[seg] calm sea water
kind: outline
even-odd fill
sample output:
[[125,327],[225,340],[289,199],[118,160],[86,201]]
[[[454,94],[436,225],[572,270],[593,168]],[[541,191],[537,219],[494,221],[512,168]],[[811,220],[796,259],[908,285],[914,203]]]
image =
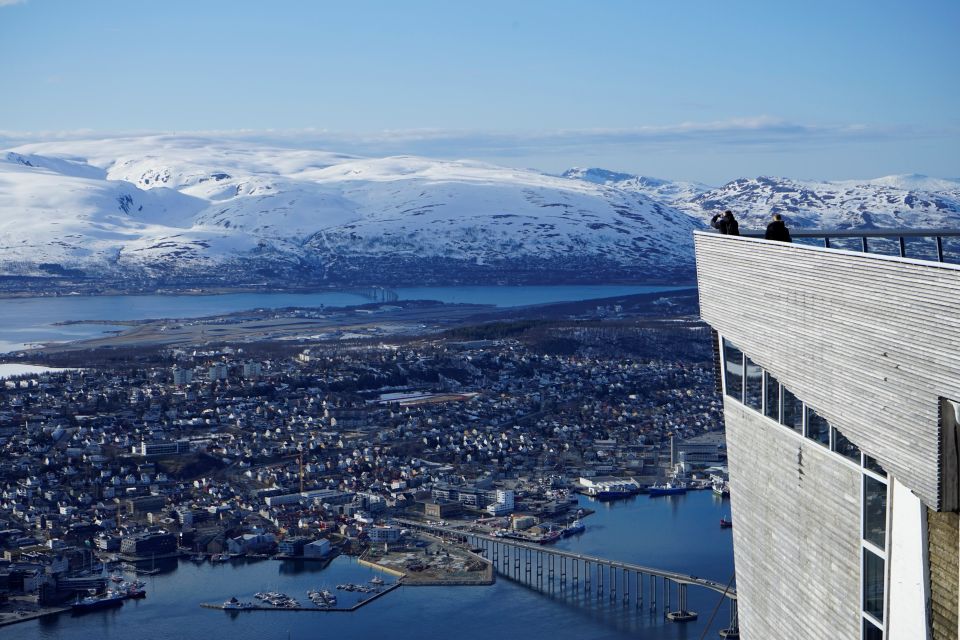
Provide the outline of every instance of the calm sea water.
[[[86,320],[122,321],[161,318],[199,317],[260,308],[269,308],[354,305],[369,302],[367,298],[355,293],[322,292],[318,293],[248,293],[209,295],[73,296],[12,299],[0,299],[0,353],[23,348],[27,345],[41,342],[77,340],[97,336],[123,327],[106,325],[79,325],[55,326],[56,322]],[[675,287],[632,285],[564,285],[511,287],[499,286],[401,288],[395,291],[403,300],[428,299],[451,303],[477,303],[507,307],[581,300],[682,289],[688,287]]]
[[[476,640],[524,638],[629,640],[699,639],[720,596],[697,588],[689,591],[690,608],[700,613],[700,620],[684,625],[663,621],[662,608],[655,612],[584,595],[582,588],[550,593],[499,576],[495,585],[474,587],[403,587],[353,613],[278,612],[227,612],[199,608],[200,602],[222,602],[234,595],[244,601],[257,591],[278,590],[303,600],[308,589],[369,580],[375,572],[348,558],[338,558],[326,569],[295,562],[265,561],[196,566],[186,561],[169,573],[146,578],[148,595],[144,601],[127,601],[121,609],[23,623],[3,628],[1,637],[19,640],[68,640],[149,638],[155,640],[232,638],[238,640],[270,640],[332,638],[354,640],[381,637],[393,640],[451,639]],[[731,530],[718,528],[720,516],[729,514],[729,505],[706,490],[667,498],[638,497],[624,502],[596,503],[581,497],[582,504],[598,511],[586,519],[586,533],[557,543],[559,547],[696,575],[726,583],[734,573]],[[705,637],[714,638],[728,618],[724,604]]]

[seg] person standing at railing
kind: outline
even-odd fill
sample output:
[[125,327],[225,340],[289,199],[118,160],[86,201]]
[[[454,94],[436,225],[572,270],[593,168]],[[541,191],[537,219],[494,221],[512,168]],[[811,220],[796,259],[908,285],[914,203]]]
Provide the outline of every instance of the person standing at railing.
[[768,224],[765,234],[765,239],[786,242],[793,242],[788,229],[779,213],[773,213],[773,221]]
[[732,211],[726,210],[723,215],[719,214],[715,214],[711,220],[711,226],[717,229],[722,234],[739,236],[739,226]]

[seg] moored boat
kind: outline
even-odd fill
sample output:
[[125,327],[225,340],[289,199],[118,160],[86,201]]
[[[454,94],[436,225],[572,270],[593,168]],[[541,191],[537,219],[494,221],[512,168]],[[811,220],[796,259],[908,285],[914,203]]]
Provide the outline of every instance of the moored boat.
[[539,544],[551,544],[559,540],[562,536],[562,532],[559,530],[551,529],[545,533],[536,540]]
[[575,519],[570,525],[565,528],[562,533],[564,537],[569,537],[581,533],[585,530],[585,526],[580,519]]
[[669,482],[664,483],[655,484],[650,487],[648,492],[651,497],[670,495],[681,495],[687,493],[687,487],[681,483],[676,484]]
[[76,613],[82,613],[97,610],[121,606],[123,603],[124,598],[120,593],[112,591],[108,591],[104,594],[100,595],[90,595],[82,599],[78,598],[71,606],[71,610]]

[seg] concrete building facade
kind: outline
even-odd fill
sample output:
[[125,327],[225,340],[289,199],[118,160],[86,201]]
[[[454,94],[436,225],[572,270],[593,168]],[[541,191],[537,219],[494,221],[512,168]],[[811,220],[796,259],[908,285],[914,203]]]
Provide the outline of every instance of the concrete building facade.
[[727,434],[741,638],[937,640],[958,638],[958,488],[957,429],[960,413],[960,265],[697,232],[695,242],[702,317],[716,330]]

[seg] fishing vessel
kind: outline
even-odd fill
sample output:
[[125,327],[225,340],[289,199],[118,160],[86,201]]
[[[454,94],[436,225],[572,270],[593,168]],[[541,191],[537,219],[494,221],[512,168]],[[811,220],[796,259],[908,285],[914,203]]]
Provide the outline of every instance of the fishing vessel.
[[563,537],[569,537],[581,533],[585,530],[585,526],[580,519],[576,519],[563,530]]
[[109,590],[105,594],[97,595],[91,592],[87,597],[79,598],[71,606],[71,610],[76,613],[84,613],[90,611],[122,606],[124,597],[121,593]]
[[119,585],[118,590],[125,597],[129,599],[141,599],[146,597],[145,584],[143,581],[135,580],[132,582],[124,582]]
[[562,533],[560,530],[552,529],[546,532],[535,540],[540,544],[552,544],[558,540],[562,537]]
[[714,494],[719,496],[722,498],[729,498],[730,493],[729,486],[727,482],[722,480],[714,480],[712,483],[712,490]]
[[681,495],[687,493],[687,486],[681,483],[676,484],[669,482],[659,484],[654,484],[649,488],[648,492],[651,497],[674,495]]

